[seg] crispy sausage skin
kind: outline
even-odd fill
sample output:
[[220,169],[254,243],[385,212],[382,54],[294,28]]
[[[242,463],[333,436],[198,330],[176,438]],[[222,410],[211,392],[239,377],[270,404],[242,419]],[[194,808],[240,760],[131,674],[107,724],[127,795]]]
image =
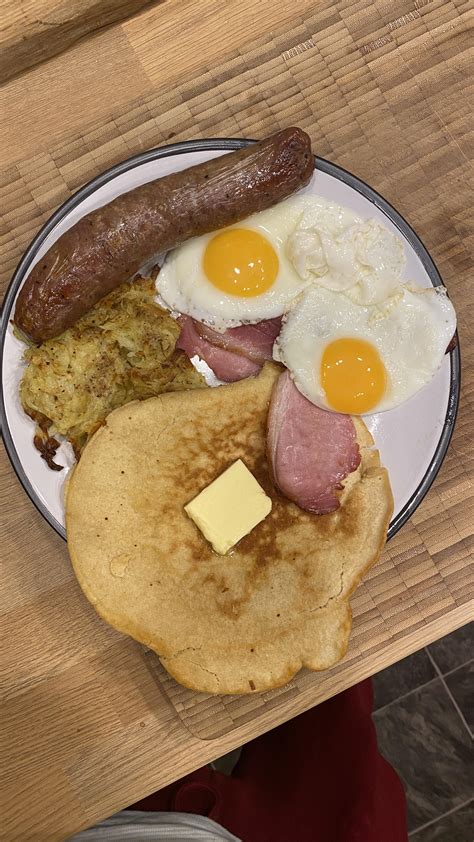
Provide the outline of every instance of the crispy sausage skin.
[[193,237],[233,224],[251,214],[272,206],[309,182],[314,169],[309,136],[298,128],[288,128],[250,146],[146,184],[120,196],[108,204],[87,215],[61,236],[35,266],[20,291],[16,304],[14,323],[26,336],[38,343],[58,335],[73,324],[99,300],[124,281],[132,277],[147,260]]

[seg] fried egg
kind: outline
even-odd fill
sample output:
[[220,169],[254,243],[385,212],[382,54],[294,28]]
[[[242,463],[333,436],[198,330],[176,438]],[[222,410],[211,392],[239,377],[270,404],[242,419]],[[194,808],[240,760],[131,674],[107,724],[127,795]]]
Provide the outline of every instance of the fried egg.
[[399,284],[405,265],[405,254],[402,240],[385,226],[373,219],[363,220],[348,209],[316,196],[312,203],[307,205],[298,224],[287,240],[287,256],[301,278],[320,285],[330,290],[342,292],[358,303],[367,304],[379,303],[393,294]]
[[456,318],[454,309],[444,289],[421,289],[404,284],[397,287],[397,294],[391,297],[389,306],[381,307],[357,304],[344,294],[315,284],[306,290],[284,320],[283,328],[274,346],[274,358],[284,363],[291,372],[297,388],[313,403],[325,409],[348,414],[361,415],[388,410],[404,402],[429,382],[441,364],[447,347],[456,329]]
[[157,280],[157,288],[160,298],[170,309],[190,316],[219,330],[277,317],[288,311],[295,298],[311,281],[300,276],[286,254],[286,243],[311,201],[311,197],[301,196],[288,199],[269,209],[250,216],[238,224],[188,241],[168,254]]

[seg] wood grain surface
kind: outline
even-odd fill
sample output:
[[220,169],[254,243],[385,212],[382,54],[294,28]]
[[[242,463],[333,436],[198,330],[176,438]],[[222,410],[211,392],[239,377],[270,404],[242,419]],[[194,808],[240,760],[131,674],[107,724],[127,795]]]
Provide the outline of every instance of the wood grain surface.
[[[20,53],[12,78],[1,90],[0,167],[0,285],[4,291],[21,254],[42,223],[79,186],[110,165],[137,152],[170,141],[213,136],[259,136],[293,123],[308,130],[316,153],[346,167],[382,193],[410,222],[432,253],[458,311],[463,361],[462,405],[449,453],[431,491],[412,519],[394,539],[353,600],[355,620],[352,646],[343,664],[323,675],[302,672],[287,689],[243,698],[204,697],[182,689],[164,674],[156,658],[102,623],[82,595],[72,573],[64,543],[41,518],[20,487],[2,450],[0,465],[1,558],[0,657],[2,700],[2,840],[60,840],[359,680],[466,622],[472,615],[472,498],[473,307],[472,268],[472,151],[469,60],[468,2],[461,0],[375,0],[371,2],[280,0],[270,4],[239,0],[165,0],[133,14],[132,2],[120,22],[98,32],[94,22],[87,37],[69,21],[71,36],[62,52],[25,70]],[[34,3],[2,3],[21,33],[30,34],[31,8],[38,20],[62,3],[40,0]],[[28,27],[22,28],[21,9],[28,10]],[[94,8],[100,2],[68,6]]]
[[0,0],[0,84],[19,75],[27,69],[63,51],[86,35],[103,29],[110,24],[123,20],[149,4],[152,0],[69,0],[15,0]]

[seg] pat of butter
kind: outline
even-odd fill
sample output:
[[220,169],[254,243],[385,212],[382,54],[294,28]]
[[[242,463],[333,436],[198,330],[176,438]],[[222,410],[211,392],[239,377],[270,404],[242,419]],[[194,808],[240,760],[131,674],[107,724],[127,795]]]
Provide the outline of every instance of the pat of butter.
[[218,554],[224,555],[270,513],[272,506],[271,500],[242,461],[239,459],[183,508]]

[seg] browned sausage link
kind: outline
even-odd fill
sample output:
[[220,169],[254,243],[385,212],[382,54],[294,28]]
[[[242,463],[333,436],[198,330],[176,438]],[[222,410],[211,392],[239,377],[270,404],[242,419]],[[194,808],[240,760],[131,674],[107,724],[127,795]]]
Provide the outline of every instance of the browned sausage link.
[[14,318],[15,326],[37,343],[57,335],[73,324],[99,300],[117,286],[134,275],[143,264],[155,255],[174,247],[187,239],[233,224],[251,214],[270,207],[310,181],[314,166],[309,137],[299,128],[288,128],[258,143],[136,188],[86,216],[59,238],[33,269],[18,296]]

